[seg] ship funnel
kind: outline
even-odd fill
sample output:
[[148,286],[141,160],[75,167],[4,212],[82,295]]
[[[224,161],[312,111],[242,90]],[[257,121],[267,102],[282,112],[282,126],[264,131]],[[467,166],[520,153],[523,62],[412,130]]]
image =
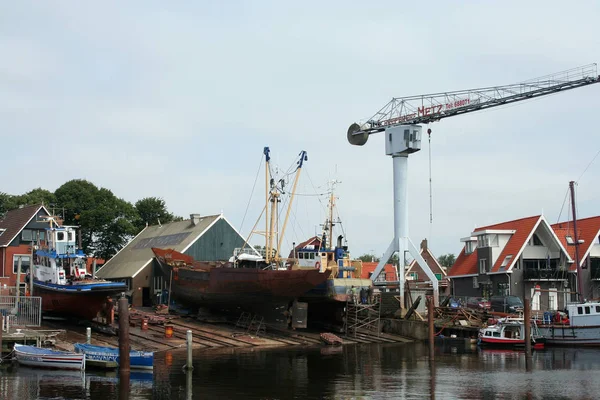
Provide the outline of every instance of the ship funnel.
[[342,247],[342,243],[343,235],[339,235],[337,239],[337,247],[340,248]]
[[199,223],[201,219],[201,215],[196,213],[194,214],[190,214],[190,219],[193,225],[195,226]]

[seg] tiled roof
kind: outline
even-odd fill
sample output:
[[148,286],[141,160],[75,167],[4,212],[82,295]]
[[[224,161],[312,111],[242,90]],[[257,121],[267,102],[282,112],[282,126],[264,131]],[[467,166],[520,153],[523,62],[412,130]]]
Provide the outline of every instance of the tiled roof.
[[0,230],[5,230],[0,236],[0,247],[7,247],[13,240],[23,229],[27,224],[37,213],[44,206],[40,205],[30,205],[8,211],[0,222]]
[[[302,249],[308,245],[312,244],[316,246],[320,247],[321,243],[321,238],[317,236],[314,236],[310,238],[299,244],[295,247],[296,252]],[[294,259],[294,249],[292,249],[289,254],[288,258],[292,259],[293,257]]]
[[[577,220],[578,239],[582,239],[584,242],[579,246],[580,266],[584,259],[584,255],[586,255],[600,234],[600,216],[596,216]],[[565,221],[552,225],[552,228],[567,251],[572,259],[575,260],[575,246],[567,243],[566,236],[570,236],[574,239],[573,221]],[[570,271],[576,271],[577,267],[574,262],[570,267]]]
[[[362,269],[361,278],[365,279],[369,279],[369,273],[372,273],[376,268],[379,262],[362,262]],[[398,279],[395,267],[391,264],[387,264],[383,267],[386,274],[386,281],[397,281]]]
[[509,240],[500,254],[490,272],[500,272],[501,265],[507,256],[512,255],[512,260],[502,269],[509,270],[524,246],[532,231],[539,221],[542,215],[538,215],[501,223],[484,227],[478,228],[474,232],[485,230],[512,230],[516,232],[510,236]]
[[[419,252],[424,259],[427,264],[434,274],[436,273],[440,273],[444,276],[448,275],[429,248],[425,249],[425,250],[421,248]],[[405,272],[409,273],[415,265],[421,267],[416,260],[417,259],[413,259],[410,263],[407,271]]]
[[460,253],[455,262],[448,272],[448,277],[451,277],[467,275],[478,274],[477,265],[477,250],[467,255],[465,253],[465,249],[463,248]]
[[[508,230],[515,231],[511,236],[504,248],[497,259],[490,272],[499,272],[503,262],[508,255],[512,255],[512,260],[502,269],[509,270],[524,246],[532,231],[542,217],[539,215],[476,228],[474,232],[489,230]],[[464,247],[447,275],[450,277],[457,276],[478,274],[478,261],[477,250],[470,254],[465,255]]]

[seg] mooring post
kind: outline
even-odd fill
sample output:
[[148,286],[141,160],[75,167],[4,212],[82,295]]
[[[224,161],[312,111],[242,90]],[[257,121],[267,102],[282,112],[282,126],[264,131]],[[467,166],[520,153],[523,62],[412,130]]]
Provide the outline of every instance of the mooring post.
[[186,373],[186,400],[192,400],[193,398],[192,381],[193,383],[192,376],[192,370],[187,370]]
[[0,364],[2,361],[2,347],[3,349],[2,337],[4,325],[4,318],[3,314],[0,313]]
[[433,298],[428,296],[427,300],[428,304],[427,303],[428,309],[428,327],[429,349],[429,359],[434,361],[434,340],[435,336],[434,331],[434,314],[435,310]]
[[531,370],[531,356],[532,352],[531,343],[532,342],[531,337],[531,318],[530,299],[526,298],[524,300],[524,318],[525,344],[526,368],[527,372]]
[[193,369],[192,354],[192,345],[193,347],[192,339],[193,339],[191,330],[187,330],[186,340],[187,346],[187,362],[184,368],[189,371]]
[[128,300],[123,294],[119,301],[119,368],[121,372],[130,372],[130,359],[129,326],[129,319]]
[[118,384],[119,388],[119,395],[118,399],[121,400],[128,400],[129,398],[130,391],[131,387],[130,380],[130,372],[129,370],[125,371],[121,370],[119,372],[119,380]]
[[87,327],[86,330],[86,342],[87,344],[91,344],[91,327]]

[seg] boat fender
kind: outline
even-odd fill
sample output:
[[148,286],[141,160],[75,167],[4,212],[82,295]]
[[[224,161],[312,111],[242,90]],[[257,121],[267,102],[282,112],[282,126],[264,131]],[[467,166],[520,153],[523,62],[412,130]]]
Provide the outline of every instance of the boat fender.
[[315,268],[318,269],[320,269],[321,265],[321,263],[317,261],[315,264]]

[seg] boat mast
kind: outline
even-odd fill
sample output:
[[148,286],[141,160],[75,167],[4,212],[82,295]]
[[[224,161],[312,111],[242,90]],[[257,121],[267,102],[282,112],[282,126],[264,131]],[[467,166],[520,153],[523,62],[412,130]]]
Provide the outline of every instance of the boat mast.
[[584,291],[583,284],[582,273],[580,265],[579,250],[579,242],[577,226],[577,222],[575,200],[574,185],[574,181],[570,181],[569,186],[571,198],[571,202],[573,221],[573,230],[574,232],[573,236],[575,249],[575,257],[577,277],[578,292],[579,300],[582,301],[584,300]]
[[307,154],[304,150],[300,152],[300,158],[298,162],[298,166],[296,170],[296,174],[287,210],[282,229],[280,235],[278,245],[278,252],[281,248],[284,234],[289,217],[291,208],[300,174],[303,164],[303,162],[307,160]]
[[329,244],[328,248],[331,249],[333,248],[333,215],[334,203],[335,199],[334,197],[333,184],[332,187],[330,198],[329,223]]
[[265,260],[268,265],[270,260],[269,253],[269,211],[268,207],[269,203],[269,171],[270,151],[269,147],[264,147],[263,153],[264,153],[266,161],[265,166]]

